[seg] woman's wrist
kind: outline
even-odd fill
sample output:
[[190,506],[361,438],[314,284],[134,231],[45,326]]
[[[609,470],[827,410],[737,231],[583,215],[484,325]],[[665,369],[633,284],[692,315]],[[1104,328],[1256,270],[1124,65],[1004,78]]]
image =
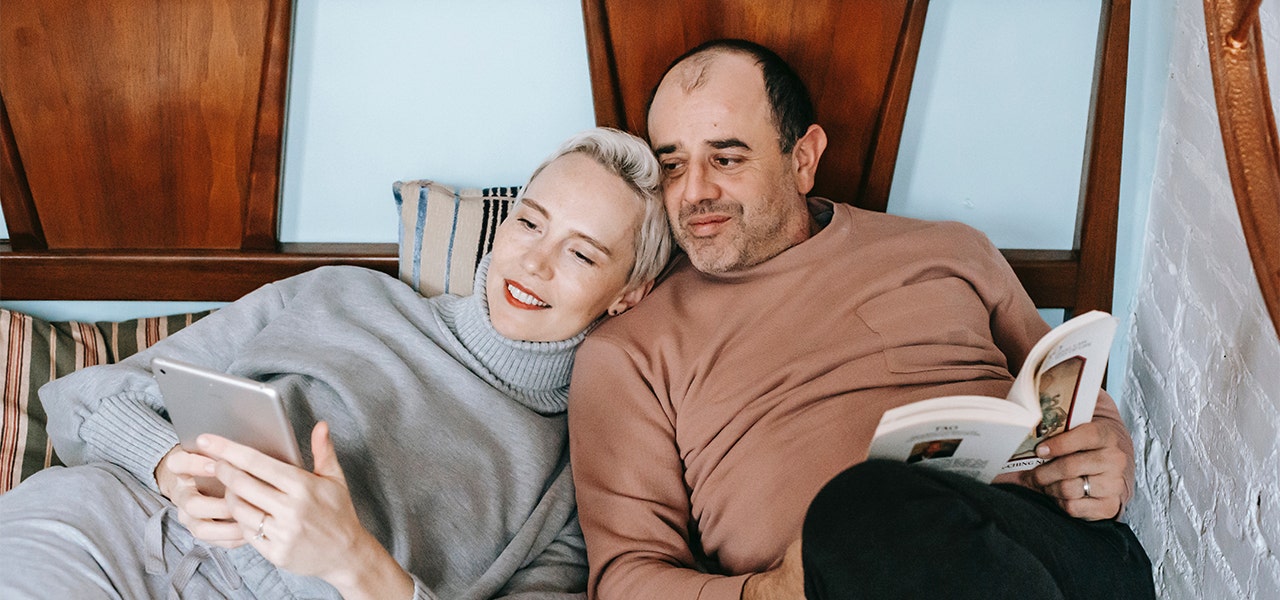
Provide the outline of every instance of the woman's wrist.
[[366,534],[342,568],[324,579],[338,590],[345,600],[364,598],[374,599],[391,598],[412,598],[414,594],[414,583],[411,577],[377,541],[372,535]]

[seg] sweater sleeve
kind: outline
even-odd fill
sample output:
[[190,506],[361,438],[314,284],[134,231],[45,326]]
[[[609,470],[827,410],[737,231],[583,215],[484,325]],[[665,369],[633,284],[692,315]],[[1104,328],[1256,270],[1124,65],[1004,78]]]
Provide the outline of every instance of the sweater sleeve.
[[585,599],[584,589],[587,576],[585,545],[576,515],[561,530],[554,541],[530,563],[515,573],[502,592],[496,597],[509,600],[540,599]]
[[[582,590],[586,577],[586,556],[580,528],[576,517],[567,523],[550,545],[527,565],[515,573],[501,592],[494,596],[495,600],[580,600],[586,597]],[[438,596],[418,577],[409,573],[414,582],[414,600],[439,600]]]
[[569,403],[570,444],[582,531],[586,541],[589,564],[588,596],[592,598],[739,599],[746,576],[726,577],[699,572],[690,545],[691,508],[674,431],[674,415],[667,411],[629,354],[606,339],[589,336],[577,353]]
[[59,458],[68,466],[103,461],[121,466],[147,485],[155,489],[154,470],[164,455],[178,443],[150,369],[151,357],[161,355],[225,371],[243,346],[259,332],[283,304],[280,291],[275,284],[269,284],[119,363],[87,368],[49,382],[39,390],[39,397],[48,416],[48,433]]
[[[991,295],[996,299],[991,307],[991,329],[995,342],[1008,359],[1011,369],[1019,368],[1034,345],[1050,328],[1043,320],[1009,265],[994,247],[990,246],[996,270],[993,280],[997,282]],[[1128,486],[1121,503],[1123,508],[1133,496],[1134,479],[1132,472],[1134,460],[1134,451],[1131,435],[1124,424],[1116,404],[1107,391],[1103,390],[1099,393],[1092,420],[1115,431],[1121,440],[1120,447],[1127,455],[1129,464],[1128,473],[1125,478]],[[997,480],[1017,483],[1021,483],[1021,478],[1009,476]]]
[[544,492],[543,503],[547,506],[542,523],[534,534],[537,539],[530,546],[542,549],[512,574],[495,597],[509,600],[538,599],[560,599],[565,600],[583,598],[587,577],[587,554],[577,514],[572,470],[567,463]]

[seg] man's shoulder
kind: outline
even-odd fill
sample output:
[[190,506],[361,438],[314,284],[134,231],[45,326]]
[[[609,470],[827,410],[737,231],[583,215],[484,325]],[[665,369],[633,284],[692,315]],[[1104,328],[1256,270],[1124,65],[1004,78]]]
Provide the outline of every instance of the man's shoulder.
[[621,315],[605,320],[588,335],[588,339],[610,339],[617,343],[626,343],[650,338],[661,329],[672,327],[678,313],[677,306],[681,301],[689,301],[693,296],[690,286],[697,285],[698,277],[697,273],[683,253],[677,253],[662,273],[651,291],[636,305]]
[[952,220],[939,220],[905,216],[864,209],[848,205],[837,205],[836,210],[846,212],[856,227],[885,235],[903,235],[910,234],[952,236],[952,237],[985,239],[985,233],[963,222]]
[[852,234],[859,244],[886,243],[905,249],[909,247],[929,252],[942,248],[949,254],[954,253],[969,255],[990,255],[994,247],[984,232],[963,222],[951,220],[935,220],[884,213],[848,206],[836,210],[845,212],[850,224]]

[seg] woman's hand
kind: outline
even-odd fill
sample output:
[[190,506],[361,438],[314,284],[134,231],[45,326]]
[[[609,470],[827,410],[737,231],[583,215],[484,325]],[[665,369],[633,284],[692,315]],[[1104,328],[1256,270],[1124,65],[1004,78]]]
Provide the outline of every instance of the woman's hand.
[[312,432],[311,441],[315,466],[312,473],[269,457],[253,449],[214,435],[202,435],[198,441],[201,451],[218,461],[214,473],[225,486],[227,503],[243,537],[273,564],[297,574],[320,577],[336,587],[344,598],[369,597],[410,597],[413,593],[413,581],[358,520],[344,476],[328,434],[327,423],[319,422]]
[[233,548],[245,544],[245,539],[239,525],[233,521],[227,503],[221,498],[206,495],[199,490],[195,481],[196,476],[207,476],[214,463],[212,459],[182,450],[181,446],[175,446],[161,460],[154,473],[159,491],[172,502],[178,510],[179,521],[197,538],[214,545],[226,548]]

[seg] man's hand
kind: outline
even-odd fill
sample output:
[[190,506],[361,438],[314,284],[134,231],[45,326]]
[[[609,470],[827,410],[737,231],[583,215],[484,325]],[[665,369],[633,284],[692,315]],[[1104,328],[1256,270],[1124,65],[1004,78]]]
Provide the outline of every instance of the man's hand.
[[802,557],[800,540],[796,540],[788,548],[781,563],[777,568],[750,576],[746,581],[743,589],[742,600],[803,600],[805,596]]
[[224,499],[205,495],[197,488],[194,477],[198,475],[207,476],[207,469],[214,464],[212,459],[182,450],[180,446],[175,446],[161,460],[154,473],[159,491],[172,502],[178,510],[179,521],[197,538],[214,545],[226,548],[233,548],[245,544],[241,529],[232,519],[229,508]]
[[1134,480],[1134,467],[1126,449],[1131,443],[1127,434],[1118,423],[1110,421],[1094,421],[1064,432],[1041,442],[1037,448],[1037,455],[1048,461],[1036,468],[1022,473],[1022,483],[1056,499],[1059,505],[1072,516],[1088,520],[1098,520],[1116,518],[1132,493],[1131,485]]

